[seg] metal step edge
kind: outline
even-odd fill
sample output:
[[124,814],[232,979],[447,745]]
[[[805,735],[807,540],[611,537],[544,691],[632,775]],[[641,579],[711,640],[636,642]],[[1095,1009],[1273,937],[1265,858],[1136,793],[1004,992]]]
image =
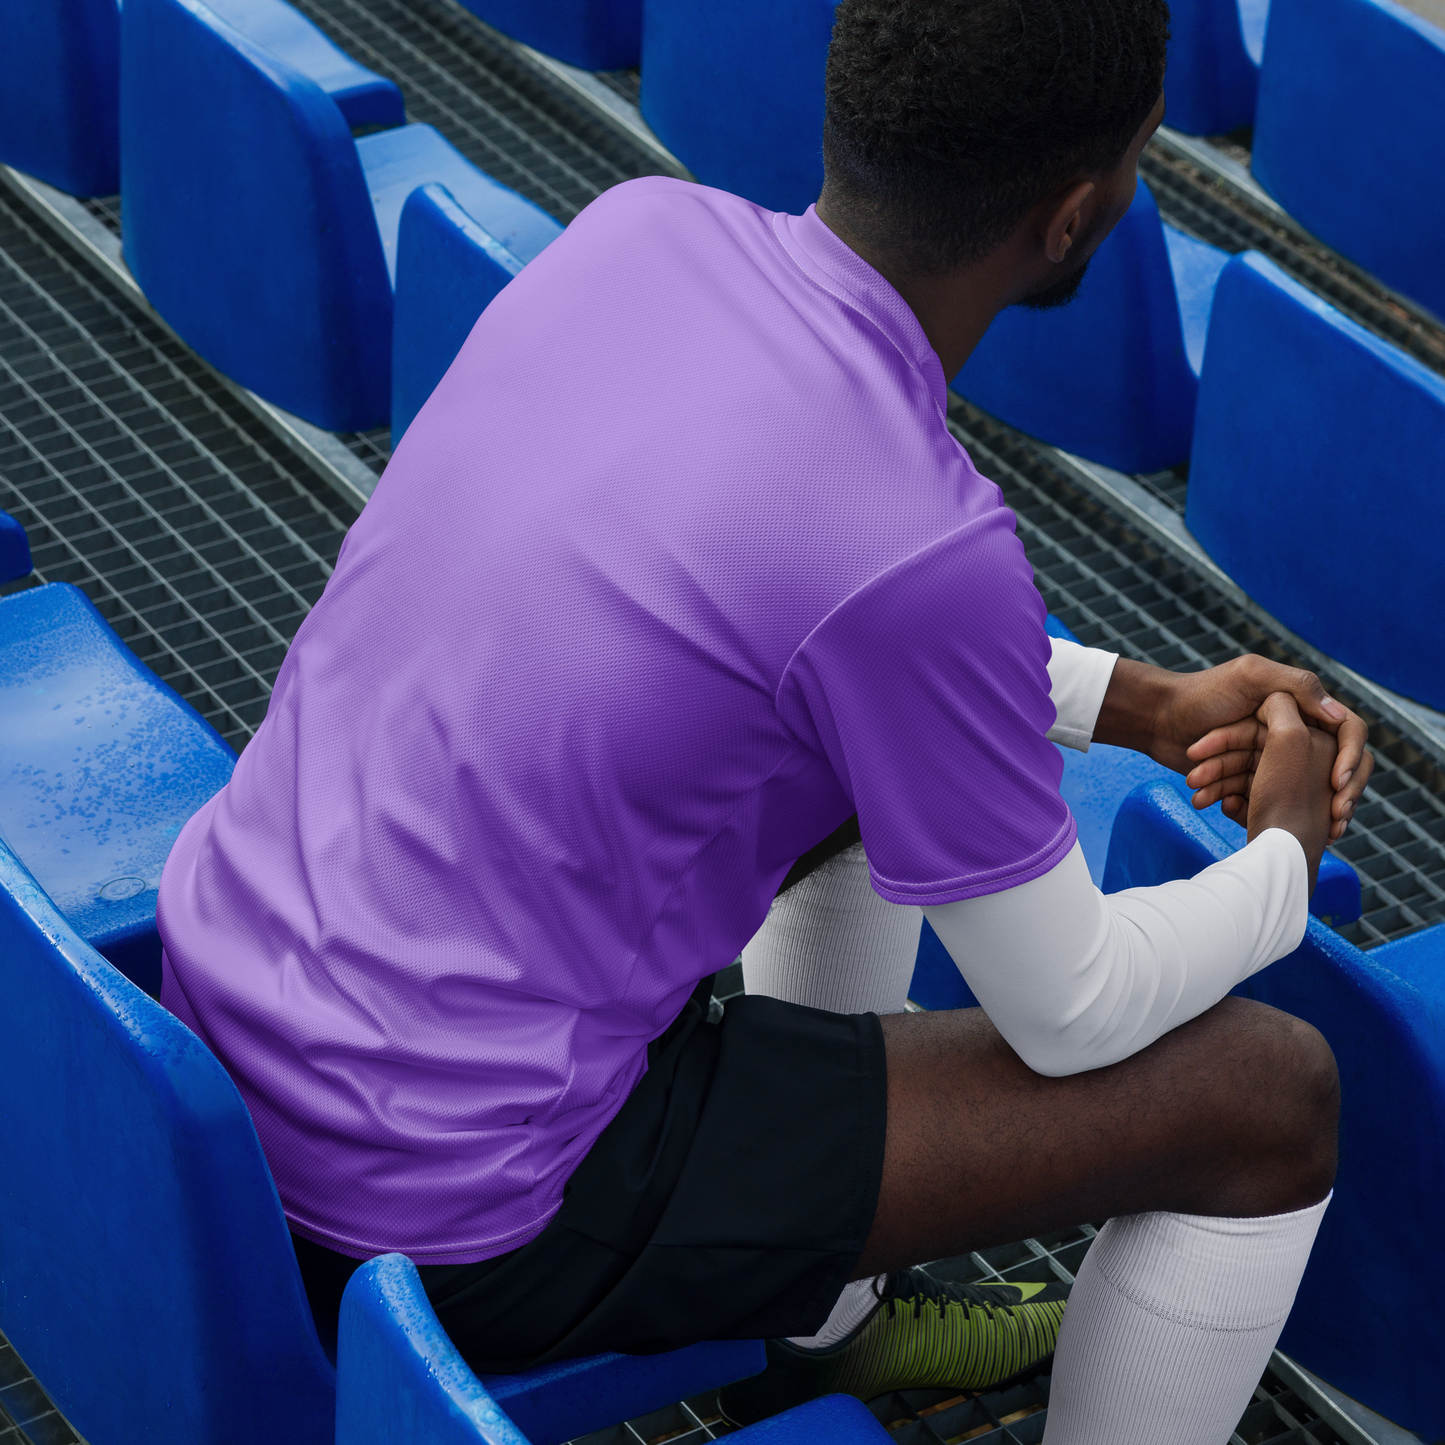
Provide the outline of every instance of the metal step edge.
[[645,152],[650,160],[670,175],[689,181],[697,180],[690,171],[661,141],[645,120],[640,109],[593,73],[560,60],[514,39],[490,25],[459,4],[457,19],[484,33],[489,43],[511,56],[552,86],[579,102]]
[[1272,1372],[1293,1389],[1347,1445],[1421,1445],[1420,1437],[1390,1421],[1317,1377],[1282,1352],[1275,1350],[1270,1363]]
[[1354,690],[1380,720],[1388,722],[1436,762],[1445,767],[1445,714],[1393,692],[1327,655],[1293,632],[1255,601],[1215,563],[1186,526],[1182,517],[1131,477],[1040,442],[1040,450],[1083,489],[1198,574],[1317,672],[1327,669]]
[[1245,165],[1202,138],[1188,135],[1161,124],[1150,143],[1170,155],[1193,165],[1247,206],[1265,214],[1265,218],[1286,230],[1296,239],[1327,253],[1356,283],[1398,306],[1423,325],[1437,331],[1445,328],[1445,321],[1420,303],[1386,285],[1375,275],[1343,255],[1311,233],[1288,213],[1260,184]]
[[210,374],[292,452],[353,507],[363,508],[380,478],[336,436],[274,405],[225,375],[200,357],[151,305],[124,263],[121,241],[79,201],[22,172],[0,164],[0,181],[61,239],[100,270],[125,297],[180,342]]

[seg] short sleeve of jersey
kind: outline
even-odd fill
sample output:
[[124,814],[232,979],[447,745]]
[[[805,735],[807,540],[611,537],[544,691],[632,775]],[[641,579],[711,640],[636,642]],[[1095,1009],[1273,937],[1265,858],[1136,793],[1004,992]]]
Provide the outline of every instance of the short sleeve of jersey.
[[999,506],[898,562],[852,593],[818,624],[788,661],[776,698],[782,720],[804,743],[824,753],[856,806],[876,892],[893,903],[931,905],[1003,891],[1046,873],[1066,855],[1075,839],[1075,823],[1059,792],[1063,760],[1046,735],[1056,716],[1050,698],[1045,610],[1008,510]]

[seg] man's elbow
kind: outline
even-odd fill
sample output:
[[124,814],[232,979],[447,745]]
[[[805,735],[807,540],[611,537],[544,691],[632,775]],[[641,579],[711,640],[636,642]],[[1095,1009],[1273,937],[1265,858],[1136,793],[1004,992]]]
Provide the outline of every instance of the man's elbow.
[[1015,1036],[1004,1034],[1005,1041],[1031,1071],[1045,1077],[1062,1078],[1109,1066],[1130,1056],[1142,1046],[1123,1043],[1116,1039],[1087,1038],[1075,1030],[1057,1031],[1012,1031]]

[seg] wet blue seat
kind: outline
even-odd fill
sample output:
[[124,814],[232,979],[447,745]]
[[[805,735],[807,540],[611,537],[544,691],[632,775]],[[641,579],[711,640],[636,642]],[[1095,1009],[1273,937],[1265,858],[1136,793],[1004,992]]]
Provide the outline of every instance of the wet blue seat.
[[109,965],[75,930],[11,851],[0,844],[0,1159],[0,1327],[82,1437],[112,1445],[232,1445],[253,1440],[285,1445],[331,1445],[334,1427],[334,1373],[317,1340],[284,1218],[247,1110],[226,1072],[194,1035]]
[[72,195],[109,196],[119,190],[119,150],[117,130],[119,55],[119,12],[116,0],[0,0],[0,33],[5,36],[5,76],[0,88],[0,160]]
[[[1179,775],[1140,752],[1095,742],[1086,753],[1059,747],[1064,762],[1060,790],[1077,823],[1078,839],[1095,885],[1105,887],[1106,867],[1115,820],[1123,801],[1140,785],[1161,782],[1173,788],[1192,813],[1191,793]],[[925,920],[909,997],[926,1008],[957,1008],[974,1006],[976,1001],[940,940]],[[1310,904],[1311,912],[1335,928],[1359,919],[1363,908],[1360,877],[1345,859],[1325,853]],[[1226,816],[1218,802],[1199,814],[1228,852],[1235,851],[1247,842],[1246,830]],[[1048,617],[1048,631],[1054,636],[1078,640],[1057,618]]]
[[461,0],[478,17],[514,39],[575,66],[594,71],[636,68],[641,56],[643,0]]
[[1260,604],[1310,643],[1381,684],[1436,708],[1445,708],[1445,647],[1436,614],[1445,500],[1438,478],[1445,451],[1445,380],[1397,348],[1367,332],[1253,252],[1226,267],[1216,297],[1197,416],[1186,512],[1188,526],[1218,564]]
[[549,225],[554,237],[563,229],[549,217],[529,236],[531,255],[518,255],[459,206],[445,186],[430,183],[411,192],[402,211],[397,250],[392,380],[392,440],[395,447],[456,356],[484,308],[535,253]]
[[1152,472],[1183,462],[1188,454],[1213,289],[1228,255],[1163,223],[1152,195],[1142,178],[1129,211],[1096,252],[1076,299],[1064,308],[1041,312],[1014,307],[1001,312],[952,384],[956,391],[1009,424],[1064,449],[1125,472]]
[[146,990],[159,991],[160,941],[156,931],[156,890],[166,857],[185,820],[229,780],[236,754],[199,715],[137,660],[81,591],[66,583],[53,583],[0,598],[0,833],[79,934]]
[[[393,290],[397,234],[403,202],[414,187],[440,180],[470,214],[520,254],[550,238],[556,228],[544,213],[476,168],[429,126],[403,125],[353,139],[351,125],[402,119],[395,87],[358,80],[359,67],[338,69],[330,42],[300,44],[310,25],[278,0],[225,0],[218,9],[193,0],[131,0],[124,6],[124,70],[121,111],[126,263],[161,314],[207,360],[266,399],[333,431],[364,429],[386,422],[390,409]],[[278,34],[289,37],[284,57],[264,47]]]
[[1445,146],[1445,32],[1391,0],[1274,0],[1269,23],[1269,42],[1260,78],[1251,163],[1255,177],[1306,229],[1384,282],[1445,318],[1445,273],[1439,263],[1438,237],[1445,228],[1445,186],[1441,186],[1439,157]]
[[701,182],[736,193],[771,209],[800,213],[817,199],[822,184],[823,78],[836,0],[735,0],[725,5],[699,5],[693,0],[647,0],[643,36],[641,110],[652,129]]
[[7,512],[0,510],[0,583],[17,580],[28,575],[33,567],[27,536],[22,525]]
[[[554,1445],[759,1371],[766,1362],[762,1342],[714,1342],[660,1356],[607,1356],[518,1377],[476,1377],[440,1327],[410,1260],[394,1253],[371,1260],[352,1276],[343,1299],[339,1332],[336,1445],[478,1445]],[[748,1428],[731,1437],[750,1445],[871,1445],[891,1438],[857,1400],[834,1395]]]
[[[1445,1433],[1445,1400],[1438,1388],[1439,1360],[1445,1356],[1445,1317],[1420,1305],[1445,1287],[1445,1264],[1435,1246],[1445,1185],[1445,924],[1365,953],[1311,918],[1302,947],[1234,990],[1304,1019],[1319,1029],[1334,1050],[1342,1079],[1341,1153],[1334,1202],[1326,1215],[1280,1348],[1312,1371],[1388,1418],[1433,1441]],[[1120,808],[1108,859],[1105,888],[1151,885],[1193,875],[1227,851],[1220,837],[1168,786],[1154,782],[1134,790]]]
[[1270,0],[1172,0],[1170,7],[1170,37],[1164,85],[1167,125],[1193,135],[1215,135],[1252,125]]

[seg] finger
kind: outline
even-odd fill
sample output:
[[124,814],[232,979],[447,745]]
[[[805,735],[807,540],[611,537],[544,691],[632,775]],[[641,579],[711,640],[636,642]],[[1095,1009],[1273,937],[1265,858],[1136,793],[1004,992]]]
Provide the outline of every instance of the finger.
[[1343,791],[1350,783],[1367,755],[1367,728],[1363,720],[1353,713],[1348,713],[1346,720],[1341,726],[1337,734],[1339,752],[1332,775],[1333,784],[1337,791]]
[[1362,756],[1358,767],[1351,776],[1346,786],[1335,793],[1331,808],[1332,817],[1336,822],[1350,818],[1358,806],[1374,770],[1374,757],[1367,750]]
[[1242,826],[1248,826],[1248,800],[1246,796],[1236,795],[1224,799],[1221,810],[1233,821]]
[[1193,762],[1199,762],[1223,752],[1246,750],[1259,747],[1261,742],[1262,725],[1258,718],[1252,715],[1229,724],[1214,728],[1199,739],[1186,750],[1186,756]]
[[1233,750],[1208,759],[1195,767],[1186,775],[1185,783],[1192,788],[1202,788],[1232,774],[1251,772],[1258,764],[1260,753],[1257,749]]
[[1258,709],[1257,716],[1272,733],[1277,730],[1282,734],[1304,735],[1307,728],[1291,693],[1280,691],[1268,695]]
[[1314,673],[1301,669],[1285,668],[1283,677],[1273,681],[1272,685],[1277,689],[1287,691],[1294,699],[1302,716],[1317,723],[1327,731],[1335,734],[1351,716],[1347,709],[1327,693],[1323,685]]
[[1193,807],[1202,810],[1223,799],[1248,796],[1252,783],[1252,773],[1237,773],[1195,791],[1192,797]]

